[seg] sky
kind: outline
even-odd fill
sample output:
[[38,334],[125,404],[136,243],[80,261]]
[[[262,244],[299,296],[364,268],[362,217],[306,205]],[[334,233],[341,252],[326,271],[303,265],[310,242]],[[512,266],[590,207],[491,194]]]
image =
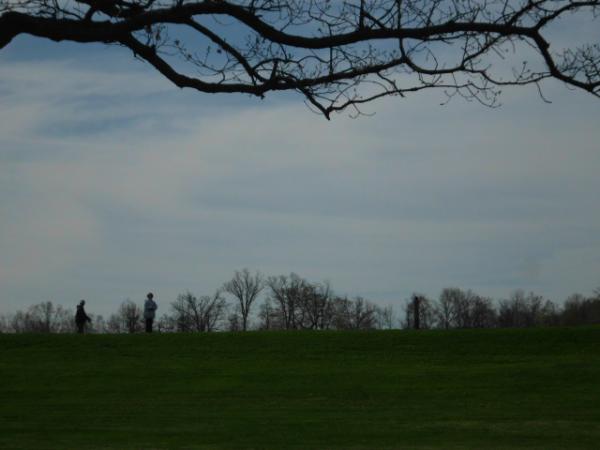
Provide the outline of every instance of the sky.
[[435,92],[382,100],[365,107],[372,116],[353,119],[342,113],[329,121],[311,112],[297,95],[279,94],[260,100],[238,95],[210,95],[179,89],[119,47],[54,43],[21,36],[0,52],[0,314],[11,313],[46,300],[69,307],[86,298],[88,313],[109,315],[127,298],[141,303],[148,291],[154,292],[162,311],[180,293],[211,294],[242,267],[268,275],[296,273],[314,282],[329,281],[337,294],[364,297],[380,304],[401,307],[414,291],[436,298],[443,287],[459,287],[499,299],[518,289],[533,291],[559,303],[575,291],[588,295],[600,285],[600,149],[600,101],[556,82],[544,83],[544,93],[553,103],[544,103],[534,87],[505,90],[500,108],[492,109],[457,99],[442,107],[443,94]]

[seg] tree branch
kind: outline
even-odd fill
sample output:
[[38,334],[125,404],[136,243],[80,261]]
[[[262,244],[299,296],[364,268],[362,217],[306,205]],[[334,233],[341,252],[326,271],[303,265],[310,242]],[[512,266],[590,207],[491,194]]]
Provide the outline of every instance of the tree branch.
[[[7,0],[0,10],[0,50],[19,35],[26,34],[57,41],[116,43],[127,47],[157,70],[175,85],[209,93],[242,93],[262,97],[270,91],[294,90],[301,93],[313,107],[328,118],[334,112],[361,105],[382,97],[442,87],[452,96],[458,94],[494,106],[500,86],[533,84],[538,88],[542,79],[553,78],[600,97],[600,42],[570,46],[560,55],[550,51],[552,40],[541,32],[568,13],[596,21],[600,16],[600,1],[554,0],[444,0],[407,2],[396,0],[349,0],[345,2],[289,2],[282,0],[205,0],[184,2],[180,0],[76,0],[75,4],[64,0],[27,0],[22,3]],[[522,43],[535,48],[540,57],[512,70],[513,76],[506,79],[498,75],[500,63],[489,56],[500,55],[503,60],[507,45],[516,53]],[[184,33],[182,39],[174,37],[185,27],[207,39],[210,45],[201,44]],[[178,55],[195,69],[193,73],[172,59]],[[234,27],[223,25],[223,18],[229,18]],[[211,45],[217,45],[218,51],[211,54]]]

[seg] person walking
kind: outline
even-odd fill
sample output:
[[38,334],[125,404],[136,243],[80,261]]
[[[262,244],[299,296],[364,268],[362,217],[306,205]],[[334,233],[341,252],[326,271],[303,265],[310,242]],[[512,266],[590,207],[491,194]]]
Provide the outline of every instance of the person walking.
[[91,318],[86,314],[84,308],[85,300],[81,300],[79,304],[77,305],[76,309],[75,322],[77,327],[77,331],[79,334],[83,334],[86,321],[87,322],[91,322]]
[[152,332],[153,323],[155,316],[155,312],[157,309],[157,305],[153,299],[154,295],[151,292],[147,294],[147,298],[144,304],[145,331],[148,333]]

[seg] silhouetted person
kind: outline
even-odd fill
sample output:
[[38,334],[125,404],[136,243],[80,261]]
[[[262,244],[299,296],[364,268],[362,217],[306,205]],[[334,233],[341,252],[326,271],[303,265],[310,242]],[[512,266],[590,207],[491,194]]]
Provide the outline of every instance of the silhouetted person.
[[155,316],[155,312],[157,308],[157,304],[153,301],[153,295],[151,292],[147,294],[147,298],[144,304],[144,316],[147,334],[152,332],[153,323]]
[[84,327],[86,322],[91,322],[90,318],[85,312],[84,308],[85,300],[81,300],[79,304],[77,305],[76,310],[75,320],[77,328],[77,332],[81,334],[84,333]]

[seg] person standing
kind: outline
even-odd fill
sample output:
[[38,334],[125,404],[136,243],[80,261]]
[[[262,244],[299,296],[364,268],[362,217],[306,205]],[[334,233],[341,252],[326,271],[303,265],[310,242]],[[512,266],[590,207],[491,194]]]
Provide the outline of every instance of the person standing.
[[77,327],[77,331],[80,335],[84,333],[84,327],[86,322],[91,322],[91,318],[86,314],[84,308],[85,300],[81,300],[79,304],[77,305],[76,309],[75,322]]
[[155,316],[155,312],[157,308],[157,304],[153,299],[154,295],[151,292],[147,294],[147,298],[144,304],[144,308],[145,330],[148,334],[152,332],[153,323]]

